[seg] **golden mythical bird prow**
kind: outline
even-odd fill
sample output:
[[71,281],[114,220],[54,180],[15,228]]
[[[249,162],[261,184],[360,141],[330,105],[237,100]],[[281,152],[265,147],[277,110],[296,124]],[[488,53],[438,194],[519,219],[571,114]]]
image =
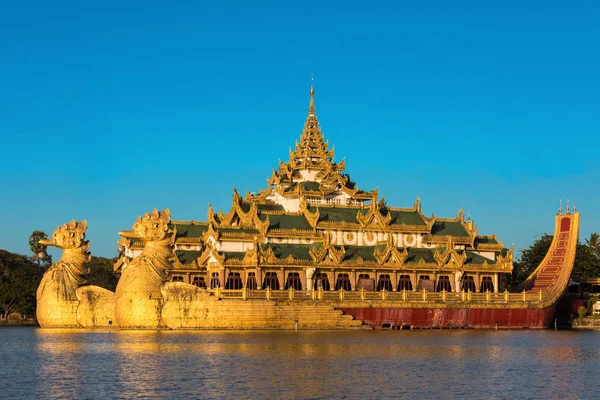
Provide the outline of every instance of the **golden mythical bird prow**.
[[86,282],[85,275],[90,271],[85,265],[91,258],[89,241],[85,240],[85,234],[87,227],[86,221],[79,222],[73,221],[58,227],[50,239],[40,240],[41,244],[58,247],[64,251],[62,257],[50,267],[43,277],[37,291],[37,318],[41,327],[93,327],[108,326],[110,321],[114,319],[114,293],[97,286],[83,286]]
[[161,319],[161,313],[163,302],[161,287],[168,279],[167,270],[172,269],[171,259],[173,255],[174,233],[169,227],[170,219],[170,211],[167,209],[160,212],[156,210],[138,218],[134,224],[132,230],[119,232],[122,237],[130,239],[140,240],[144,242],[144,247],[141,253],[122,266],[121,276],[116,289],[116,302],[115,315],[117,324],[121,328],[158,328],[163,326]]

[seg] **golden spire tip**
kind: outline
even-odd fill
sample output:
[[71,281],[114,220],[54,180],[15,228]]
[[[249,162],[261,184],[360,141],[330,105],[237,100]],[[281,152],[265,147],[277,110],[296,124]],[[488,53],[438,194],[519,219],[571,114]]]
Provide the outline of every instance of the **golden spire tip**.
[[314,73],[313,73],[311,81],[310,92],[309,91],[310,96],[309,111],[309,116],[315,116],[314,96]]

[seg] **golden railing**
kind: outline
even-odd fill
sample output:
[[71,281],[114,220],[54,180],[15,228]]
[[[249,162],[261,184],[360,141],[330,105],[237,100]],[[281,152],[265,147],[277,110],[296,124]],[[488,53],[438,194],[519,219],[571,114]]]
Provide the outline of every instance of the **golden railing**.
[[237,290],[216,288],[208,291],[218,299],[268,300],[278,301],[293,300],[354,301],[383,301],[406,302],[475,302],[479,303],[488,302],[497,303],[520,302],[539,302],[546,299],[546,295],[551,293],[525,291],[518,293],[502,292],[496,293],[488,291],[484,292],[450,292],[446,291],[436,292],[423,290],[419,291],[389,291],[385,290],[379,291],[368,291],[364,290],[348,291],[341,289],[336,291],[319,289],[315,290],[273,290],[269,288],[262,290],[241,289]]

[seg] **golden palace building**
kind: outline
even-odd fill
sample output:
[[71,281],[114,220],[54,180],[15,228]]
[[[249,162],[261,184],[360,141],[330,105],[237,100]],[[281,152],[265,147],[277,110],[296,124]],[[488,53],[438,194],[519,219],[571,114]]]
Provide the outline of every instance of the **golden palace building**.
[[[315,111],[314,91],[311,87],[308,114],[299,141],[290,152],[288,162],[281,162],[268,180],[268,188],[257,193],[247,192],[244,197],[234,190],[231,208],[227,213],[216,213],[209,205],[207,222],[183,221],[170,221],[169,229],[174,232],[175,257],[168,273],[171,280],[189,283],[202,288],[240,289],[303,290],[313,289],[354,291],[362,289],[381,291],[421,290],[445,292],[498,292],[498,274],[511,274],[513,254],[493,235],[480,235],[473,221],[465,218],[461,209],[454,218],[441,218],[423,215],[419,198],[412,207],[402,208],[389,206],[376,190],[360,190],[345,172],[345,162],[335,163],[333,150],[324,139]],[[124,237],[118,244],[123,255],[121,265],[142,253],[143,241]]]

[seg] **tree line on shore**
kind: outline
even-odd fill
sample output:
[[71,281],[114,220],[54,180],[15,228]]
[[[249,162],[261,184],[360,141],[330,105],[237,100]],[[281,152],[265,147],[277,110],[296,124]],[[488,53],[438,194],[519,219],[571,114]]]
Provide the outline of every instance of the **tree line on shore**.
[[[12,313],[29,314],[35,314],[36,298],[36,291],[44,273],[52,264],[52,259],[46,252],[46,247],[39,244],[39,240],[48,237],[43,231],[34,231],[30,238],[29,244],[33,255],[27,256],[13,253],[0,249],[0,313],[3,318]],[[552,235],[543,234],[529,247],[521,250],[518,260],[514,262],[514,269],[512,275],[505,276],[501,279],[499,290],[516,290],[541,262],[549,249],[552,241]],[[576,281],[584,279],[600,277],[600,234],[593,233],[587,238],[578,244],[572,279]],[[93,256],[88,266],[90,271],[87,277],[87,284],[101,286],[114,292],[119,276],[113,272],[113,268],[116,258],[107,258]]]
[[[29,239],[29,243],[32,256],[27,256],[0,249],[0,318],[5,318],[12,313],[27,314],[35,314],[36,300],[36,292],[43,275],[52,266],[52,258],[46,251],[46,246],[39,243],[39,239],[48,239],[47,235],[41,231],[34,231]],[[114,291],[118,281],[118,275],[114,273],[113,268],[116,258],[113,259],[93,256],[88,264],[89,272],[86,277],[88,285],[96,285]]]

